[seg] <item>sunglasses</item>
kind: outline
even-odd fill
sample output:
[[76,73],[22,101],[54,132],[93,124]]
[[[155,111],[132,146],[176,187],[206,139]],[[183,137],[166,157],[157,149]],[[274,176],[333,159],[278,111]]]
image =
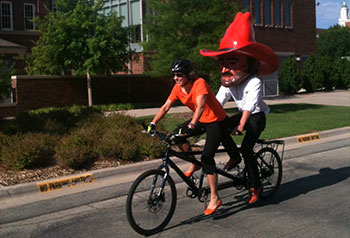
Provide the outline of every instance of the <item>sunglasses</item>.
[[182,73],[173,73],[173,77],[177,76],[178,77],[183,77],[185,75]]

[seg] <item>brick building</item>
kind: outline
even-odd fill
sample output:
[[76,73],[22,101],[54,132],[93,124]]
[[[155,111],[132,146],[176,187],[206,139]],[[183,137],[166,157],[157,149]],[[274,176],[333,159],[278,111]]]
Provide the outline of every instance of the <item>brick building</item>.
[[[302,60],[309,54],[316,52],[316,33],[315,10],[315,2],[312,0],[231,0],[239,3],[243,8],[251,11],[254,18],[255,28],[256,40],[269,46],[274,50],[281,59],[292,56]],[[31,21],[38,15],[43,16],[47,14],[47,10],[53,9],[53,0],[0,0],[0,54],[5,54],[7,58],[11,58],[18,53],[29,52],[33,45],[32,41],[37,40],[39,36],[35,29],[35,21]],[[139,55],[140,60],[131,64],[129,67],[130,71],[135,74],[144,73],[145,63],[143,59],[141,43],[146,39],[142,31],[143,18],[146,13],[146,6],[147,0],[104,0],[103,14],[107,14],[112,11],[116,11],[120,16],[124,16],[123,26],[128,26],[132,25],[136,27],[135,37],[129,46],[136,51]],[[23,69],[24,65],[17,65],[18,73],[24,73]]]
[[[241,3],[244,9],[250,10],[255,21],[254,28],[256,41],[267,45],[273,49],[278,56],[281,63],[285,58],[292,57],[299,63],[299,67],[306,59],[308,54],[316,54],[316,25],[315,0],[240,0]],[[265,95],[273,94],[277,90],[278,94],[277,71],[274,74],[263,77],[264,81],[264,85],[269,92],[265,92]]]
[[[4,55],[5,59],[11,62],[14,62],[13,57],[19,54],[25,54],[30,53],[30,51],[33,46],[33,41],[38,40],[39,36],[35,26],[35,16],[42,16],[46,15],[48,10],[52,9],[52,0],[0,0],[0,54]],[[19,61],[15,61],[16,74],[24,74],[24,62]]]
[[[243,9],[251,11],[255,24],[254,24],[256,40],[271,47],[276,53],[281,61],[285,58],[290,57],[294,57],[297,61],[301,62],[305,60],[307,55],[312,54],[316,52],[316,27],[315,4],[315,0],[229,0],[236,1]],[[104,0],[103,14],[108,14],[114,10],[120,16],[126,17],[122,25],[128,26],[132,25],[137,26],[137,37],[135,42],[131,42],[131,46],[140,56],[141,60],[137,63],[132,63],[129,68],[133,74],[142,73],[147,66],[147,62],[142,59],[142,48],[141,44],[146,38],[142,32],[142,20],[147,10],[147,0]],[[271,87],[277,87],[277,73],[264,77],[266,85],[272,80]],[[273,91],[279,89],[275,88]]]
[[[255,37],[258,42],[268,45],[275,51],[281,61],[285,58],[292,57],[301,62],[305,59],[307,55],[312,54],[316,52],[316,41],[315,0],[226,0],[229,1],[236,1],[245,9],[251,11],[254,18]],[[53,10],[53,4],[56,0],[0,0],[0,54],[4,54],[7,59],[12,60],[14,56],[25,53],[29,53],[34,41],[38,39],[39,35],[35,30],[35,16],[44,16],[48,10]],[[129,66],[130,73],[137,74],[143,73],[145,68],[147,68],[147,63],[143,58],[142,42],[147,38],[142,31],[143,18],[148,10],[146,6],[147,0],[104,0],[104,6],[102,11],[105,15],[112,11],[116,11],[121,16],[126,17],[122,25],[127,26],[134,25],[136,30],[134,40],[129,44],[138,54],[139,61],[131,63]],[[278,94],[277,73],[263,77],[265,96]],[[24,74],[24,62],[16,62],[17,75]],[[14,113],[9,111],[17,110],[15,108],[6,108],[6,115]],[[44,96],[40,97],[35,96],[37,102],[43,101]],[[30,91],[43,90],[36,87],[32,87]],[[54,102],[45,102],[49,105],[55,105]],[[32,95],[21,95],[29,98]],[[17,88],[14,84],[12,88]],[[101,85],[105,88],[107,85]]]

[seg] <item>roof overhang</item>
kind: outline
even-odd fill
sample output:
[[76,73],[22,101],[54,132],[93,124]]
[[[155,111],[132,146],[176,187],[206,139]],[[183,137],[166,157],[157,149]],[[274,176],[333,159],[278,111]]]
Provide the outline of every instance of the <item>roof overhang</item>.
[[27,47],[21,45],[8,41],[5,40],[0,38],[0,54],[26,54],[27,52]]

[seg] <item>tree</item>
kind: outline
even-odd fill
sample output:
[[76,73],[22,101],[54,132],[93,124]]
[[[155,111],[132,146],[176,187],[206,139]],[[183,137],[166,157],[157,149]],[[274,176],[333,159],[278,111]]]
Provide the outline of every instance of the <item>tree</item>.
[[334,63],[334,71],[333,80],[336,88],[339,89],[347,89],[350,85],[350,61],[346,59],[338,58]]
[[299,74],[298,67],[294,59],[290,58],[289,59],[285,59],[282,63],[280,73],[279,71],[278,75],[279,86],[282,92],[289,94],[295,94],[301,87],[300,77]]
[[13,71],[13,65],[11,65],[7,62],[4,60],[2,55],[0,55],[0,100],[4,97],[8,96],[10,92],[11,86],[11,75]]
[[309,55],[303,66],[302,75],[301,73],[302,79],[302,86],[305,90],[309,92],[313,92],[322,87],[323,86],[322,82],[323,78],[322,77],[322,73],[318,70],[316,62],[316,58],[317,59],[315,55]]
[[233,21],[238,9],[237,5],[233,1],[211,0],[170,0],[166,1],[152,0],[147,1],[148,6],[151,10],[151,14],[147,15],[145,21],[145,30],[148,37],[148,41],[144,45],[145,52],[153,52],[147,56],[150,58],[151,74],[157,76],[169,75],[170,65],[175,58],[187,58],[195,62],[197,72],[202,74],[211,75],[214,80],[211,85],[214,90],[218,87],[219,83],[218,76],[218,67],[216,61],[202,56],[199,53],[200,49],[206,48],[207,49],[217,50],[220,42],[229,24]]
[[334,58],[339,58],[347,56],[350,56],[350,28],[348,27],[342,27],[337,25],[330,28],[321,34],[317,40],[317,55],[320,56],[326,56]]
[[28,74],[57,74],[87,75],[89,105],[92,106],[91,85],[91,75],[104,74],[109,74],[115,72],[125,71],[127,63],[131,60],[132,53],[128,47],[128,43],[129,33],[128,29],[122,27],[122,19],[113,14],[106,16],[98,12],[103,7],[103,1],[87,0],[58,0],[56,3],[57,12],[52,12],[48,14],[47,18],[38,20],[38,29],[41,34],[40,38],[32,49],[32,54],[27,57],[27,69]]

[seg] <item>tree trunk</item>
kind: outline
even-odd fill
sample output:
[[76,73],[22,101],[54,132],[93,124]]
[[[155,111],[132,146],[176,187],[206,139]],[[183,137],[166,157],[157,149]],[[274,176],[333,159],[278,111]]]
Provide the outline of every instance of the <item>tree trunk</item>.
[[91,84],[92,86],[91,81],[91,76],[89,70],[87,73],[87,82],[88,98],[88,106],[91,107],[92,105],[92,93]]

